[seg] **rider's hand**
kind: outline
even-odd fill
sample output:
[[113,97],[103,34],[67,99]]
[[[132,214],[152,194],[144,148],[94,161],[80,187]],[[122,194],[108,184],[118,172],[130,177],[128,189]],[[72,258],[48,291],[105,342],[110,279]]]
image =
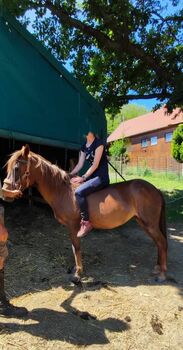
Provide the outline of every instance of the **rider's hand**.
[[70,173],[68,173],[70,179],[71,179],[77,176],[78,175],[74,175]]
[[19,190],[15,190],[11,191],[12,193],[12,197],[15,198],[19,198],[24,194]]
[[84,181],[83,177],[77,176],[74,177],[69,181],[73,184],[79,184],[84,182]]

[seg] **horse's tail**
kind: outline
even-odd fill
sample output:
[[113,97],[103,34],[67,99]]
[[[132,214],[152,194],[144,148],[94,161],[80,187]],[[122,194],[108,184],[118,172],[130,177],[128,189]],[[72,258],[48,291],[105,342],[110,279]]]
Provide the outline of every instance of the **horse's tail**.
[[165,201],[164,197],[160,191],[162,199],[162,204],[160,216],[159,227],[162,233],[166,239],[167,241],[167,234],[166,219],[166,212]]

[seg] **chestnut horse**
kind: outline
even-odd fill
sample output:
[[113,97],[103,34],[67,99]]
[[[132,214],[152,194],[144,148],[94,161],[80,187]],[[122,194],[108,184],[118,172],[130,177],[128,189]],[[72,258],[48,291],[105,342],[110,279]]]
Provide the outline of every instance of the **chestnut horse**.
[[[164,200],[160,191],[151,184],[143,180],[137,179],[114,184],[88,196],[89,215],[93,227],[97,229],[111,229],[119,226],[134,218],[153,240],[157,246],[158,254],[157,264],[154,272],[158,274],[159,281],[164,280],[167,266],[167,244]],[[70,234],[75,262],[75,269],[72,277],[75,282],[80,280],[80,276],[83,270],[80,245],[80,239],[76,237],[80,224],[80,214],[79,210],[69,176],[66,172],[39,155],[31,152],[28,145],[13,153],[7,163],[7,177],[4,181],[3,187],[6,189],[18,188],[22,191],[32,185],[36,186],[41,195],[51,207],[57,220],[68,227]]]

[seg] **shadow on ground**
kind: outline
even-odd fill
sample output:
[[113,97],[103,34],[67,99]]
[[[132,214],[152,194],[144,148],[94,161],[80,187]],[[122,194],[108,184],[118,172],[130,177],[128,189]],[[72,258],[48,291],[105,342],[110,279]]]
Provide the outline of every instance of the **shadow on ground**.
[[[17,201],[12,204],[6,204],[6,225],[9,231],[9,257],[7,264],[6,272],[7,286],[10,291],[10,296],[18,295],[35,289],[44,290],[64,284],[68,282],[68,278],[67,271],[74,263],[70,240],[67,229],[63,226],[57,223],[53,216],[51,209],[47,206],[35,205],[30,208],[26,202]],[[133,220],[123,226],[112,230],[93,230],[82,242],[83,259],[85,271],[84,276],[105,283],[123,286],[129,285],[134,286],[141,284],[151,284],[155,281],[151,274],[151,271],[156,262],[157,256],[156,248],[153,242],[137,224]],[[177,283],[177,287],[183,283],[183,277],[181,272],[181,268],[183,260],[182,251],[183,226],[181,222],[181,217],[183,214],[183,204],[179,205],[176,203],[167,205],[167,229],[169,245],[168,260],[168,274],[172,275]],[[170,220],[172,210],[179,207],[178,220],[175,222]],[[171,197],[171,201],[175,199],[183,193],[183,191],[175,191],[175,198]],[[170,278],[166,283],[172,283],[173,279]],[[168,203],[170,198],[166,199]]]
[[[106,344],[109,343],[108,339],[105,334],[105,330],[109,330],[112,332],[119,332],[126,331],[130,327],[126,322],[112,318],[108,318],[101,321],[95,320],[93,322],[89,321],[83,331],[83,323],[87,321],[85,321],[75,315],[71,313],[67,313],[61,312],[56,311],[45,308],[38,308],[33,310],[29,314],[29,319],[34,322],[30,324],[8,323],[0,324],[0,330],[2,334],[8,332],[9,334],[19,332],[26,332],[34,336],[43,338],[49,340],[56,340],[69,342],[76,345]],[[50,325],[54,325],[51,327]]]
[[[23,331],[44,339],[65,341],[76,345],[105,344],[109,342],[105,331],[115,332],[122,332],[130,329],[129,321],[109,317],[99,320],[88,312],[82,312],[72,305],[75,298],[84,292],[96,292],[101,289],[109,289],[119,287],[132,287],[157,284],[151,272],[156,261],[156,249],[153,243],[137,224],[133,221],[117,229],[108,231],[94,231],[83,240],[82,247],[85,272],[82,286],[76,287],[70,284],[67,270],[74,262],[68,233],[67,229],[57,223],[49,207],[36,205],[30,207],[24,201],[6,205],[6,225],[9,231],[9,258],[6,265],[6,289],[10,298],[40,291],[48,291],[59,286],[72,293],[62,302],[61,311],[45,307],[35,308],[29,313],[29,323],[7,322],[0,324],[0,332],[9,334]],[[183,226],[181,222],[170,220],[171,212],[168,208],[168,237],[169,243],[168,266],[168,279],[165,284],[175,286],[181,296],[183,296],[183,277],[182,273],[183,257],[182,251],[183,245]],[[182,203],[176,215],[182,216]],[[175,193],[174,200],[182,193]],[[169,199],[167,194],[165,199]]]

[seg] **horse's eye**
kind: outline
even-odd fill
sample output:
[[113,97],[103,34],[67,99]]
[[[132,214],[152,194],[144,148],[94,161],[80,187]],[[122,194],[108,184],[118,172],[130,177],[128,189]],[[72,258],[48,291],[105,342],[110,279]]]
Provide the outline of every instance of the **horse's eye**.
[[19,166],[17,163],[14,168],[15,179],[16,181],[19,175]]
[[14,169],[16,173],[17,173],[19,169],[18,164],[17,166],[16,164]]

